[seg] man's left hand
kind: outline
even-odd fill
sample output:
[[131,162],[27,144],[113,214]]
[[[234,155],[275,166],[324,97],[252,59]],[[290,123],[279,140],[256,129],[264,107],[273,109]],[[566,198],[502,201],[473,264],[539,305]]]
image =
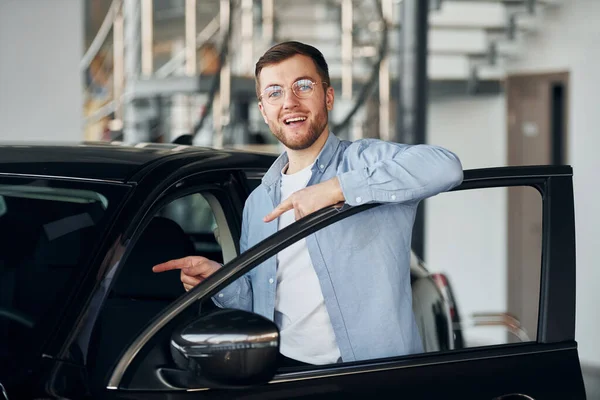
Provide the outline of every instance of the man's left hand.
[[288,198],[277,206],[271,213],[264,217],[264,222],[270,222],[277,218],[288,210],[294,209],[295,219],[298,220],[305,216],[325,207],[336,204],[345,200],[338,178],[335,177],[326,181],[305,188],[294,193]]

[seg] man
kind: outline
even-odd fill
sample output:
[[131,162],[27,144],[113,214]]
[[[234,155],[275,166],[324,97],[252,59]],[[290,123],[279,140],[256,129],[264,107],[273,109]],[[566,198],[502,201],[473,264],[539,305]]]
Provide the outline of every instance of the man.
[[[286,42],[273,46],[257,61],[255,73],[259,108],[264,121],[286,150],[264,176],[261,184],[249,197],[245,205],[240,246],[242,252],[291,223],[319,209],[342,202],[352,205],[374,202],[388,203],[338,222],[292,245],[233,283],[212,299],[218,306],[253,311],[275,321],[281,330],[280,352],[289,359],[312,364],[322,364],[387,357],[422,352],[422,344],[412,310],[409,264],[411,234],[418,202],[425,198],[450,189],[462,182],[462,167],[457,157],[445,149],[425,145],[411,146],[375,140],[341,141],[328,130],[328,113],[334,105],[334,91],[331,86],[326,61],[316,48],[297,42]],[[154,272],[179,269],[186,291],[201,282],[222,266],[203,257],[187,257],[155,266]]]

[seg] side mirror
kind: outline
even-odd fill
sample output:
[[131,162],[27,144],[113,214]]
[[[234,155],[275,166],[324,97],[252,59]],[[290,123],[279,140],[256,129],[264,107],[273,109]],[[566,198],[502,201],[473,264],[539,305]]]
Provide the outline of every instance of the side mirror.
[[203,381],[214,387],[237,387],[267,383],[276,373],[279,350],[279,330],[273,322],[259,315],[241,310],[222,309],[201,317],[185,325],[173,333],[171,340],[171,352],[178,367],[191,372]]

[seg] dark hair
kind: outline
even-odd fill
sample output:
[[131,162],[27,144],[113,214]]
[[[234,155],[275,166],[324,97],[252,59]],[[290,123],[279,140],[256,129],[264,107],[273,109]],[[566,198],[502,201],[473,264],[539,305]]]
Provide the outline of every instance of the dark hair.
[[287,41],[275,45],[265,52],[265,54],[256,62],[255,73],[256,91],[258,98],[260,94],[259,76],[264,67],[282,62],[296,55],[302,55],[310,57],[313,61],[317,71],[322,81],[328,86],[330,86],[330,80],[328,66],[322,53],[316,48],[310,45],[295,41]]

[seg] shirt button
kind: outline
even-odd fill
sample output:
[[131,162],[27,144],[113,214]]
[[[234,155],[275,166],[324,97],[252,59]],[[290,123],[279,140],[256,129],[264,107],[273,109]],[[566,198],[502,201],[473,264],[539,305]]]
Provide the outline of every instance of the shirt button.
[[396,200],[396,195],[391,195],[391,200]]
[[356,200],[357,203],[361,203],[362,202],[362,198],[361,197],[357,197]]
[[270,284],[273,284],[274,283],[274,279],[272,278],[270,278],[269,281]]
[[224,297],[225,296],[221,293],[217,296],[220,298]]
[[322,163],[319,167],[320,169],[324,169],[324,165]]

